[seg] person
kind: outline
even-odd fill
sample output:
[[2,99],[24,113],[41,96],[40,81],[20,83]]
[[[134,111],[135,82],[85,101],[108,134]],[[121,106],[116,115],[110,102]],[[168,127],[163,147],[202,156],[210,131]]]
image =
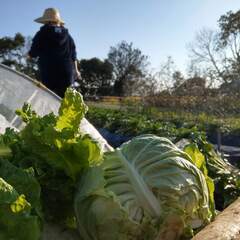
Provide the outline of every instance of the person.
[[43,25],[33,38],[31,47],[28,53],[29,58],[38,58],[38,63],[40,71],[41,82],[51,90],[61,97],[64,97],[65,90],[73,83],[74,77],[79,78],[80,76],[77,65],[76,47],[73,39],[69,33],[67,28],[64,27],[64,22],[61,18],[58,10],[54,8],[47,8],[44,12],[42,17],[35,19],[35,22],[43,24]]

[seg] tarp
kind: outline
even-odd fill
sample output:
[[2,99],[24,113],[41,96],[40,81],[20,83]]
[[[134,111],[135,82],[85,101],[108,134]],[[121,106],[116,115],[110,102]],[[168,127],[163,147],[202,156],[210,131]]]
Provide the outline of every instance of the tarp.
[[[18,129],[24,128],[24,123],[20,119],[15,113],[15,110],[21,108],[25,102],[30,103],[32,107],[38,114],[42,116],[51,112],[57,114],[60,104],[61,98],[48,89],[37,81],[34,80],[27,76],[8,67],[4,65],[0,64],[0,114],[3,115],[10,124]],[[94,127],[93,125],[89,123],[86,119],[83,119],[81,123],[80,127],[82,131],[91,135],[94,139],[98,140],[102,147],[104,151],[111,150],[112,148]]]

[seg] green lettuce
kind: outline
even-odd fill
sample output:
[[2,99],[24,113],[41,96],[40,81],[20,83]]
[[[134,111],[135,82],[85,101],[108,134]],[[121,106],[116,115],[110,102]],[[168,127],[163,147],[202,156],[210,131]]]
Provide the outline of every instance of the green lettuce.
[[79,126],[87,110],[87,106],[84,103],[81,94],[72,89],[67,89],[64,99],[62,100],[58,116],[51,113],[44,116],[40,116],[32,110],[30,105],[25,104],[22,109],[17,111],[17,114],[25,121],[26,125],[19,133],[15,134],[8,129],[2,138],[4,143],[11,148],[13,155],[9,160],[14,164],[22,168],[33,168],[37,179],[41,186],[41,198],[44,215],[46,220],[60,223],[73,222],[74,215],[73,206],[73,201],[76,183],[81,175],[84,169],[101,164],[102,160],[102,151],[98,142],[89,135],[81,132]]
[[22,170],[15,167],[5,159],[4,160],[0,159],[0,218],[0,239],[27,240],[39,240],[40,236],[40,200],[40,189],[39,185],[32,175],[27,171]]
[[61,105],[59,109],[59,115],[57,120],[56,127],[57,129],[61,130],[65,128],[70,129],[72,129],[74,133],[78,132],[79,126],[79,125],[81,121],[85,115],[88,109],[87,105],[84,103],[82,95],[77,92],[78,91],[74,91],[71,89],[67,89],[64,98],[61,103]]
[[106,153],[102,165],[98,167],[87,169],[79,182],[75,200],[75,212],[77,217],[79,233],[84,240],[118,240],[122,239],[129,240],[140,239],[144,240],[161,239],[176,239],[182,235],[189,236],[192,234],[192,229],[196,229],[203,226],[209,222],[213,215],[213,211],[209,194],[209,189],[203,174],[192,162],[190,156],[176,147],[172,142],[165,138],[158,137],[153,135],[141,135],[124,144],[113,152]]
[[[86,134],[82,134],[79,130],[79,125],[87,110],[87,107],[84,103],[81,94],[71,89],[68,89],[62,102],[59,111],[58,117],[51,113],[42,117],[38,115],[31,110],[30,106],[25,105],[22,110],[18,110],[17,112],[27,124],[25,128],[19,134],[22,142],[23,142],[22,150],[29,160],[29,156],[33,156],[35,160],[34,160],[33,164],[47,164],[52,168],[57,170],[64,171],[66,175],[75,181],[77,179],[83,168],[100,163],[102,156],[101,150],[97,141],[93,140],[92,137]],[[38,165],[37,168],[41,168]]]
[[14,189],[18,192],[25,195],[28,200],[30,203],[32,208],[41,216],[40,197],[41,188],[37,180],[34,175],[34,171],[32,168],[26,169],[19,168],[10,163],[7,159],[0,159],[0,177],[6,180],[10,185],[14,186]]

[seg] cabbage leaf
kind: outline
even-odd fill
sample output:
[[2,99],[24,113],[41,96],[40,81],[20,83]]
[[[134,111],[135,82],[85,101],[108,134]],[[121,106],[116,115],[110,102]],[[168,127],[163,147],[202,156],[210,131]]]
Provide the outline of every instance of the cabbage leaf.
[[142,239],[146,240],[159,239],[176,239],[182,235],[192,234],[192,230],[205,225],[211,220],[212,214],[210,206],[209,192],[207,184],[203,174],[192,162],[190,156],[176,147],[172,142],[165,138],[158,137],[154,135],[141,135],[124,144],[113,152],[105,153],[102,165],[97,168],[88,169],[80,180],[75,200],[75,210],[78,222],[78,226],[80,234],[84,240],[99,240]]

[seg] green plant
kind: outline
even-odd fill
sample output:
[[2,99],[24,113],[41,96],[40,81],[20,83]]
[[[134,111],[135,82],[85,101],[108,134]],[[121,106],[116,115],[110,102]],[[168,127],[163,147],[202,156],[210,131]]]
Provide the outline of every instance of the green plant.
[[[96,166],[100,164],[102,160],[102,152],[98,142],[92,139],[92,137],[79,131],[79,125],[87,110],[87,106],[84,103],[81,95],[74,90],[68,89],[62,102],[57,116],[52,113],[46,115],[42,117],[37,115],[28,104],[25,104],[22,109],[17,111],[26,124],[25,128],[19,132],[16,132],[12,129],[7,129],[4,135],[0,135],[0,178],[3,178],[1,191],[5,192],[9,191],[9,201],[7,198],[1,199],[2,193],[0,193],[0,224],[1,230],[0,237],[6,232],[8,235],[0,239],[21,239],[38,240],[41,233],[40,223],[54,222],[67,228],[71,227],[75,221],[73,202],[76,184],[84,169],[92,166]],[[17,209],[22,206],[23,211],[20,209],[15,215],[9,211],[9,206],[15,204]],[[23,229],[25,226],[26,230],[22,230],[23,238],[15,229]],[[27,231],[31,234],[30,228],[36,235],[27,235]]]
[[80,234],[84,240],[96,239],[101,240],[118,240],[122,239],[126,240],[143,239],[141,240],[154,239],[176,239],[183,235],[190,237],[192,233],[192,229],[196,229],[203,226],[209,222],[214,214],[214,205],[212,196],[213,192],[213,188],[209,188],[202,172],[193,164],[191,159],[187,154],[180,150],[166,138],[161,138],[154,135],[141,135],[124,144],[113,152],[109,152],[104,155],[104,161],[99,167],[86,170],[78,185],[78,189],[75,200],[75,209],[78,222],[78,226]]

